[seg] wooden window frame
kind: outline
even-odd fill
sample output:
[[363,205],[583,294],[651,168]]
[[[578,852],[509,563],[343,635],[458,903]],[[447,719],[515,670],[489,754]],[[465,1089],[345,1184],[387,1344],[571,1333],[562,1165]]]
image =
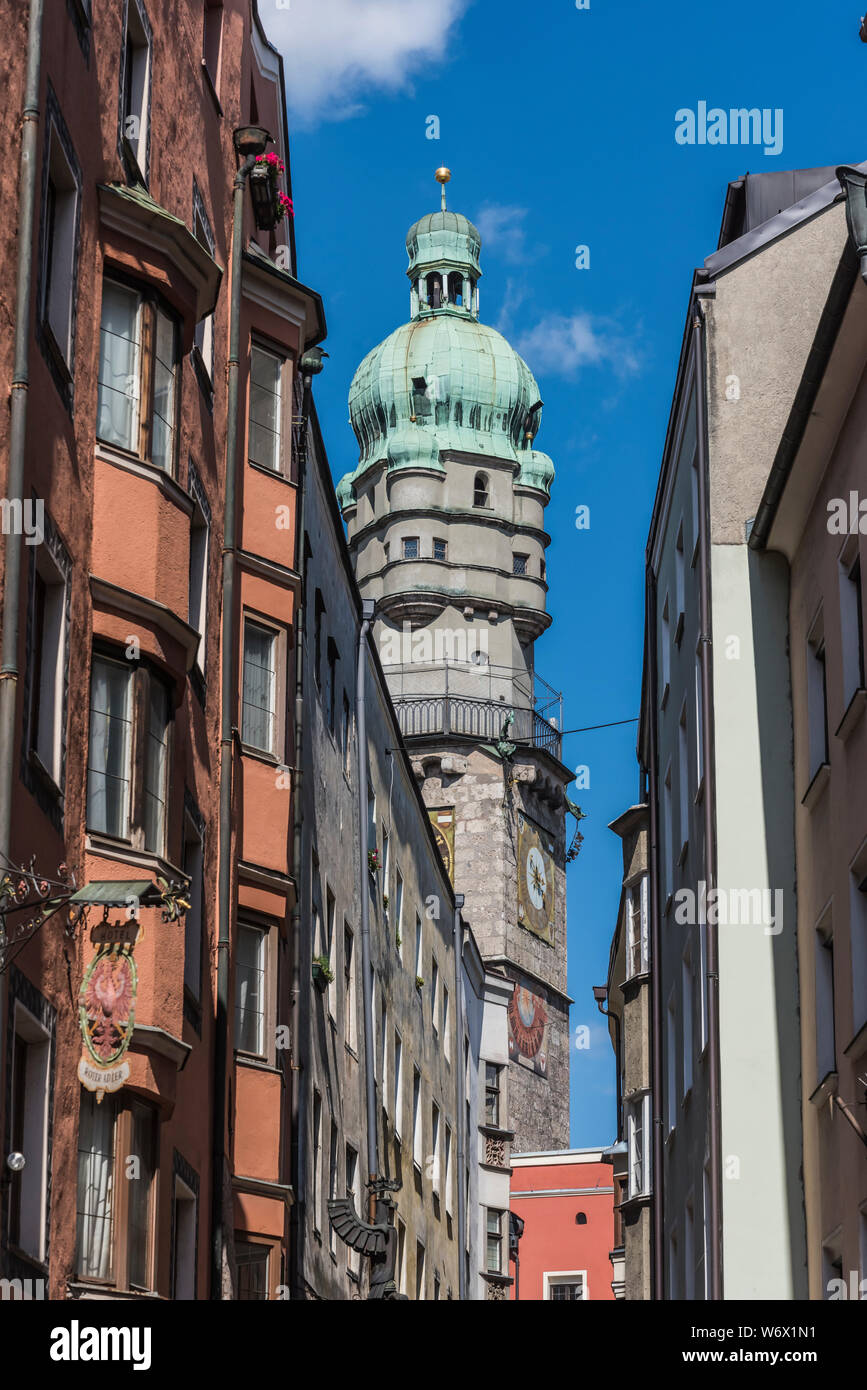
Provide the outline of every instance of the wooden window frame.
[[[114,1097],[113,1152],[111,1216],[111,1276],[104,1280],[80,1274],[76,1266],[76,1279],[85,1285],[114,1289],[120,1292],[157,1292],[157,1233],[159,1206],[161,1123],[158,1106],[131,1094],[120,1093]],[[144,1286],[132,1284],[129,1277],[130,1238],[129,1221],[131,1183],[125,1179],[125,1163],[134,1153],[133,1111],[136,1106],[149,1111],[154,1129],[154,1166],[148,1195],[148,1225],[146,1258],[148,1283]]]
[[[176,311],[157,291],[143,282],[126,275],[112,266],[107,266],[101,285],[111,284],[138,297],[137,318],[139,330],[138,377],[139,390],[136,447],[131,449],[99,435],[99,383],[97,379],[97,412],[96,441],[104,447],[147,464],[159,472],[177,480],[178,471],[180,402],[182,393],[181,321]],[[153,461],[152,450],[154,410],[154,393],[157,313],[163,314],[172,324],[174,336],[174,386],[171,421],[172,445],[169,466],[165,468]],[[103,316],[100,309],[100,331]]]
[[[271,618],[256,611],[244,609],[242,616],[239,702],[242,750],[246,754],[273,762],[277,765],[283,765],[286,761],[289,633],[287,629]],[[275,700],[273,746],[269,751],[247,743],[243,740],[244,660],[246,628],[248,623],[271,633],[275,639],[274,653],[275,669]]]

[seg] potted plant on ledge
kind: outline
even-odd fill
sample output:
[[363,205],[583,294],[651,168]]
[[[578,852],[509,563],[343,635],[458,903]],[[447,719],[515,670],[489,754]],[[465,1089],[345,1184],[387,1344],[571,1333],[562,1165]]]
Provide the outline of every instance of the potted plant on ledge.
[[377,848],[368,849],[368,866],[370,874],[374,875],[378,872],[379,866],[379,856]]
[[312,963],[312,975],[314,984],[323,994],[335,978],[327,955],[322,955],[315,958]]
[[285,164],[274,151],[256,156],[255,163],[250,173],[249,181],[256,225],[261,230],[272,230],[287,213],[294,217],[292,201],[278,186],[280,177],[285,171]]

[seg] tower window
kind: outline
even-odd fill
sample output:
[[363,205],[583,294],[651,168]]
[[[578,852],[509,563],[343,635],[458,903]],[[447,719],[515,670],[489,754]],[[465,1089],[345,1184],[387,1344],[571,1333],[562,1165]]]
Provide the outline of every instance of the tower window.
[[452,272],[448,278],[448,301],[460,307],[463,303],[463,275],[459,272]]
[[433,559],[441,561],[445,561],[447,557],[447,543],[444,539],[434,538],[433,543]]
[[442,277],[437,273],[432,273],[427,276],[426,281],[427,298],[429,307],[433,309],[441,308],[443,295],[442,286]]
[[528,567],[529,555],[517,553],[513,555],[513,575],[520,576],[525,576],[528,572]]
[[474,507],[487,508],[489,505],[489,482],[488,477],[484,472],[479,472],[475,475],[474,488]]
[[403,538],[402,544],[404,560],[413,560],[418,558],[419,550],[419,541],[418,537]]

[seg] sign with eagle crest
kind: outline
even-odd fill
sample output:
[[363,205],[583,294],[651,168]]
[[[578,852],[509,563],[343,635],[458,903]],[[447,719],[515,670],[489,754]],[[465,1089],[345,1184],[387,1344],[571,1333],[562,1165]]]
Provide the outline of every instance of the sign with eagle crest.
[[79,995],[79,1023],[85,1048],[78,1067],[79,1079],[86,1089],[96,1092],[98,1104],[105,1093],[118,1090],[130,1076],[129,1063],[123,1060],[133,1035],[137,984],[137,969],[132,953],[136,935],[136,924],[128,924],[125,928],[118,924],[115,934],[122,939],[96,941],[97,951],[85,973]]

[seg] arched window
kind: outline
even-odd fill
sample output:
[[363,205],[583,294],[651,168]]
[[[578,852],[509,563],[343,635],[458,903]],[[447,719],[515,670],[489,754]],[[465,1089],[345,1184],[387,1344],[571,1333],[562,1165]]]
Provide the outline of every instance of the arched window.
[[450,303],[461,306],[463,302],[463,275],[459,272],[451,272],[448,278],[448,297]]
[[483,472],[479,472],[475,475],[474,488],[474,507],[487,508],[489,505],[489,483],[488,476]]
[[442,278],[439,273],[433,272],[427,276],[426,281],[427,298],[429,307],[433,309],[437,309],[441,307],[442,299]]

